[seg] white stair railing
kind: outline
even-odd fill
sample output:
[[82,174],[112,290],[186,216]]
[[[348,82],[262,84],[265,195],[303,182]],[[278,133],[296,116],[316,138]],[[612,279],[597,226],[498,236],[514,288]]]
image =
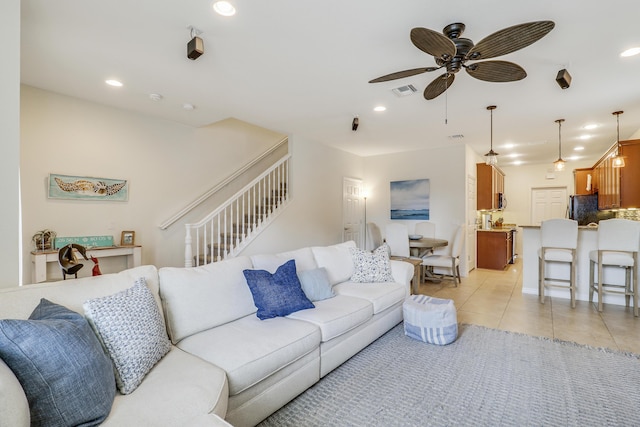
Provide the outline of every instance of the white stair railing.
[[185,267],[196,266],[222,260],[228,257],[234,257],[250,243],[264,227],[279,215],[290,200],[288,189],[289,177],[289,167],[291,155],[287,154],[272,166],[248,184],[216,209],[201,220],[195,223],[185,224],[186,231],[185,244]]

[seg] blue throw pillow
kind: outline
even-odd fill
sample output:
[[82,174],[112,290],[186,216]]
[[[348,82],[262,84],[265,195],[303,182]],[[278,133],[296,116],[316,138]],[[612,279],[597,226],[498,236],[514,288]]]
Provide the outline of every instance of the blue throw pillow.
[[302,271],[297,273],[303,290],[305,294],[310,301],[318,301],[334,297],[335,295],[328,276],[327,270],[324,267],[320,268]]
[[314,304],[308,299],[303,291],[298,277],[296,273],[295,260],[291,260],[280,266],[273,275],[266,270],[244,270],[243,272],[254,299],[254,303],[257,308],[257,317],[263,320],[286,315],[304,309],[315,308]]
[[80,314],[42,298],[28,320],[0,319],[0,356],[15,374],[24,389],[30,406],[31,426],[91,426],[100,424],[109,415],[116,391],[113,366],[86,319]]

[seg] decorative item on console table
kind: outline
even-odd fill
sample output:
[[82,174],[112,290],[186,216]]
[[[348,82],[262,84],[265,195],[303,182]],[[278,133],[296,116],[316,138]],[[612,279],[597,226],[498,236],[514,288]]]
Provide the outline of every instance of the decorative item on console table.
[[36,251],[43,251],[52,249],[52,245],[56,237],[56,232],[48,229],[43,229],[45,230],[37,231],[32,237],[32,241],[34,242]]
[[135,245],[135,231],[122,231],[121,236],[121,246],[131,246]]

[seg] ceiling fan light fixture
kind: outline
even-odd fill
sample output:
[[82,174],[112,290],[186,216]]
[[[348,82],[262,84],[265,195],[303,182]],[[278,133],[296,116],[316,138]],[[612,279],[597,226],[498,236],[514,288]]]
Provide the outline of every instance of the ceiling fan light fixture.
[[618,111],[611,113],[616,116],[617,128],[617,139],[616,156],[612,160],[612,168],[620,168],[625,167],[625,163],[624,156],[620,155],[620,151],[621,145],[620,147],[619,124],[619,115],[623,113],[623,111]]
[[559,155],[558,159],[554,162],[554,170],[558,172],[563,171],[565,168],[565,162],[562,158],[561,147],[561,126],[563,121],[564,123],[564,119],[558,119],[554,121],[559,124],[558,125],[558,149]]
[[493,150],[493,119],[492,121],[493,114],[493,110],[497,108],[495,105],[485,107],[490,111],[491,116],[490,127],[490,151],[484,155],[485,157],[485,162],[487,165],[496,166],[498,162],[497,156],[500,155]]

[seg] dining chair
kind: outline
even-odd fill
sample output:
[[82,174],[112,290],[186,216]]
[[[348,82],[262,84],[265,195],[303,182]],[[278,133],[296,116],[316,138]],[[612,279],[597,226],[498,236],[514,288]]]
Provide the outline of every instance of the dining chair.
[[383,241],[382,236],[380,229],[377,224],[373,223],[374,222],[370,222],[366,224],[367,242],[365,249],[370,251],[374,250],[382,245]]
[[[542,221],[541,226],[541,246],[538,252],[538,286],[540,303],[544,304],[545,300],[544,292],[546,286],[560,287],[569,289],[571,302],[571,307],[575,309],[576,285],[576,268],[577,262],[576,255],[578,236],[578,222],[574,220],[559,218]],[[569,278],[549,277],[550,265],[557,265],[563,263],[568,265],[570,270]]]
[[391,256],[404,257],[410,257],[409,236],[407,225],[400,223],[390,223],[385,225],[385,240],[389,247]]
[[436,227],[435,223],[427,221],[416,223],[415,228],[415,234],[430,238],[435,238]]
[[[638,317],[638,253],[640,245],[640,222],[624,219],[610,219],[599,222],[597,231],[598,249],[589,253],[590,263],[589,286],[589,302],[593,302],[593,295],[597,290],[598,296],[598,311],[603,311],[603,293],[609,293],[624,294],[627,308],[630,302],[630,297],[633,297],[633,316]],[[623,268],[625,275],[625,285],[619,284],[604,283],[605,277],[605,267],[609,270],[613,268]],[[597,282],[593,271],[597,265]]]
[[460,225],[456,230],[453,240],[451,245],[446,247],[449,248],[449,252],[445,254],[436,254],[425,256],[423,259],[422,265],[428,268],[439,268],[450,269],[455,286],[461,283],[460,264],[460,258],[464,242],[465,229],[465,225]]

